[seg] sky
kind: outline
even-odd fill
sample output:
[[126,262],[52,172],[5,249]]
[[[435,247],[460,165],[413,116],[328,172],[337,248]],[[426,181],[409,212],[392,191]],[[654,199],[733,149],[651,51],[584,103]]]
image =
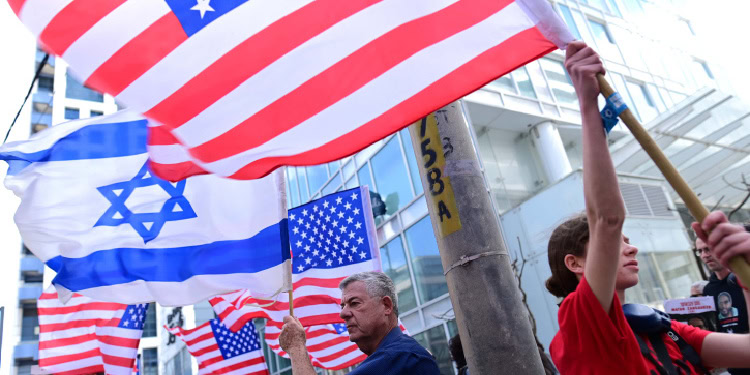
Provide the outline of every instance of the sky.
[[[730,78],[730,83],[733,92],[739,95],[745,102],[750,104],[750,54],[747,49],[750,43],[742,39],[747,35],[747,16],[750,12],[750,0],[686,0],[685,15],[690,20],[712,70]],[[11,11],[6,1],[0,0],[0,68],[0,137],[4,137],[9,125],[19,108],[33,76],[34,43],[32,35],[26,31]],[[0,264],[0,285],[16,285],[12,279],[17,279],[20,249],[20,237],[13,222],[12,217],[19,201],[6,189],[0,187],[0,250],[3,254]],[[24,139],[28,134],[29,114],[29,102],[11,135],[10,140]],[[3,344],[0,374],[10,374],[9,366],[13,343],[7,334]],[[16,296],[17,290],[13,288],[0,288],[0,305],[8,305]],[[17,318],[11,313],[6,316],[5,333],[16,330]],[[0,178],[5,176],[4,166],[0,164]]]
[[750,12],[750,1],[744,0],[715,0],[711,1],[695,0],[689,2],[685,9],[685,16],[690,20],[695,31],[702,43],[701,47],[705,49],[707,58],[714,70],[722,69],[725,75],[731,77],[729,83],[745,103],[750,103],[750,53],[748,49],[750,43],[742,38],[747,37],[748,21],[747,16]]

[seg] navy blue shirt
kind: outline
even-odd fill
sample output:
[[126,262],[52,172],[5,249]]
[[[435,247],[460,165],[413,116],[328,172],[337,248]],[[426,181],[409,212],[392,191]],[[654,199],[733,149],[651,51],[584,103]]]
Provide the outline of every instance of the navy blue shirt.
[[434,358],[414,339],[402,333],[399,327],[395,327],[385,336],[375,351],[362,362],[350,375],[440,375],[438,366]]

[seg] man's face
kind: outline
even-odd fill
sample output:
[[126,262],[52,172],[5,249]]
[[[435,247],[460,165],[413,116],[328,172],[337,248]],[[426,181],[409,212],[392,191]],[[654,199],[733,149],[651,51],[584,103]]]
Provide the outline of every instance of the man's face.
[[731,301],[729,297],[725,295],[721,295],[718,299],[719,305],[719,310],[721,314],[725,317],[727,317],[731,316],[731,308],[732,306]]
[[715,272],[721,272],[724,268],[711,253],[707,245],[699,237],[695,243],[696,248],[696,252],[707,267],[710,271]]
[[391,312],[383,302],[383,297],[370,297],[363,282],[357,281],[350,284],[342,290],[342,309],[339,316],[345,321],[350,337],[350,341],[355,342],[372,338],[382,331],[383,327],[388,325],[388,316]]
[[705,325],[702,319],[698,317],[693,317],[688,320],[688,324],[694,327],[701,329],[706,329]]

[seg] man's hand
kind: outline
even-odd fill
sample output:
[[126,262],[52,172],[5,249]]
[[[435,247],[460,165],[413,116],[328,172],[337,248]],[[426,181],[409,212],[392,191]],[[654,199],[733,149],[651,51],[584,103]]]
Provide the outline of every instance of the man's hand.
[[692,226],[697,236],[708,245],[713,256],[725,267],[729,267],[728,263],[730,259],[736,256],[744,257],[749,264],[750,262],[750,234],[742,226],[730,223],[724,213],[719,211],[716,211],[709,214],[700,224],[693,222]]
[[284,324],[279,337],[279,344],[283,350],[291,355],[293,352],[306,351],[306,333],[298,318],[291,316],[285,316],[283,319]]
[[580,40],[569,43],[566,49],[566,54],[565,67],[571,77],[576,92],[580,99],[581,104],[591,102],[596,103],[600,91],[596,74],[600,73],[605,75],[605,70],[598,54],[590,47]]

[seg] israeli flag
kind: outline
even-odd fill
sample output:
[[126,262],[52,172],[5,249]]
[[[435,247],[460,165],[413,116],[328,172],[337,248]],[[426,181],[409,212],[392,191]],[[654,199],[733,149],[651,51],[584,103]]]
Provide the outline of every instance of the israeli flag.
[[147,120],[133,112],[121,111],[112,115],[64,123],[40,132],[27,141],[12,142],[0,147],[0,158],[10,164],[4,185],[22,199],[14,218],[26,246],[57,273],[53,281],[60,294],[78,292],[94,299],[130,304],[154,301],[166,306],[189,305],[219,294],[247,288],[256,296],[271,297],[290,288],[290,259],[283,174],[276,172],[262,179],[246,181],[224,179],[210,175],[192,177],[176,183],[171,183],[153,176],[147,168]]

